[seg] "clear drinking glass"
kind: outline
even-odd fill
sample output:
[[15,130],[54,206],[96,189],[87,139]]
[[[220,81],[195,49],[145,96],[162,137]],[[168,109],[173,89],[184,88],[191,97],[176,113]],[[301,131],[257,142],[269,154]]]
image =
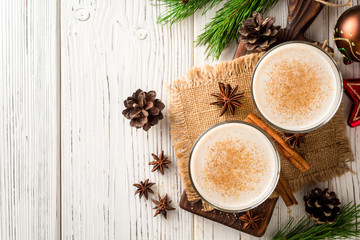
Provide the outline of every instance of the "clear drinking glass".
[[[270,50],[265,53],[260,59],[256,65],[253,71],[251,79],[251,93],[253,102],[259,114],[264,120],[275,128],[285,132],[294,133],[303,133],[310,132],[314,130],[319,128],[327,123],[336,113],[340,105],[342,100],[343,90],[343,81],[341,73],[334,59],[325,51],[321,48],[311,43],[302,41],[290,41],[278,45],[274,47]],[[334,100],[330,110],[325,114],[320,122],[309,128],[300,130],[288,129],[286,127],[277,125],[268,119],[263,113],[259,107],[254,94],[254,77],[259,66],[262,62],[270,54],[277,49],[290,44],[305,44],[311,46],[314,50],[318,50],[324,58],[330,65],[333,71],[335,78],[337,79],[336,88],[335,100]]]
[[[189,158],[188,165],[188,171],[190,180],[192,185],[194,189],[200,197],[203,200],[211,206],[218,210],[226,212],[241,212],[249,210],[258,206],[266,200],[272,194],[276,187],[279,179],[280,173],[280,159],[279,154],[275,145],[273,141],[267,134],[267,133],[260,128],[252,124],[246,122],[240,121],[226,121],[228,122],[223,122],[215,125],[209,128],[200,135],[192,147]],[[193,180],[191,163],[193,158],[193,154],[194,150],[201,139],[209,132],[215,129],[220,126],[228,124],[242,124],[247,125],[253,128],[257,131],[267,139],[272,147],[273,152],[275,156],[274,158],[275,164],[275,171],[273,176],[273,180],[269,187],[262,198],[255,202],[249,207],[240,209],[225,209],[215,205],[211,203],[208,199],[204,198],[195,185]]]

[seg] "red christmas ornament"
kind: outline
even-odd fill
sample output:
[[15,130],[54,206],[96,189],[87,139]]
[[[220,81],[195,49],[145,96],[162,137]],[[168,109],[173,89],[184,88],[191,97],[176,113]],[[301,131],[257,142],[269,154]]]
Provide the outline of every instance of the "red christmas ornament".
[[343,62],[346,64],[350,64],[354,61],[356,62],[360,62],[360,5],[357,5],[348,9],[339,17],[335,26],[334,33],[334,40],[338,50],[342,53],[343,57]]
[[347,94],[354,102],[353,108],[349,118],[348,123],[350,127],[355,127],[359,125],[360,125],[360,78],[356,78],[358,79],[344,79],[343,83]]

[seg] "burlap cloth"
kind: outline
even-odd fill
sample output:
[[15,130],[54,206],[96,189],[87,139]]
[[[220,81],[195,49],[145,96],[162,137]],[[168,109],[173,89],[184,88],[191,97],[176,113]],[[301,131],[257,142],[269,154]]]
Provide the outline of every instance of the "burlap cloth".
[[[170,109],[169,109],[171,132],[173,138],[175,151],[178,161],[178,165],[184,185],[189,201],[196,201],[200,199],[194,190],[189,179],[188,170],[188,160],[190,151],[193,144],[200,134],[211,126],[220,122],[232,120],[243,120],[250,112],[258,116],[251,99],[250,86],[251,75],[254,67],[263,53],[248,55],[231,61],[219,64],[213,67],[207,65],[201,68],[195,68],[189,71],[185,77],[175,80],[173,84],[169,88],[169,99]],[[346,163],[354,160],[347,137],[345,135],[345,125],[343,109],[343,104],[340,109],[329,123],[317,130],[307,134],[305,137],[305,142],[301,147],[295,150],[312,166],[310,170],[303,174],[298,170],[285,158],[281,156],[281,167],[283,174],[288,181],[293,191],[295,192],[301,189],[304,185],[315,184],[322,181],[326,181],[350,171]],[[218,117],[220,109],[219,106],[208,105],[215,99],[209,94],[218,92],[218,82],[230,83],[232,86],[239,85],[239,91],[244,91],[246,95],[241,101],[245,107],[244,109],[237,109],[234,117],[227,112],[222,117]],[[203,201],[204,210],[208,211],[213,209]],[[279,136],[283,136],[282,132]]]

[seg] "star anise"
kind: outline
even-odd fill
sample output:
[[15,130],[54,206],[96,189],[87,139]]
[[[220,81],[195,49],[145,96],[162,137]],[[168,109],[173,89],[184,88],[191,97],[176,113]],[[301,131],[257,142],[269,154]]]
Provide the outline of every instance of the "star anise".
[[256,230],[258,229],[259,225],[259,221],[261,220],[262,216],[258,215],[253,216],[253,212],[251,211],[247,211],[246,214],[243,215],[238,218],[243,222],[243,229],[247,229],[251,227],[252,228]]
[[298,134],[288,133],[284,133],[286,137],[285,139],[285,143],[286,142],[291,146],[289,147],[294,148],[295,146],[300,147],[301,145],[301,144],[305,142],[304,138],[305,134]]
[[164,156],[164,152],[163,150],[159,156],[157,156],[154,154],[152,154],[152,157],[156,160],[150,162],[149,165],[154,165],[152,172],[159,170],[163,175],[164,173],[164,168],[168,168],[167,164],[171,163],[172,162],[167,159],[169,158]]
[[154,193],[151,187],[156,184],[154,183],[149,183],[149,179],[148,179],[144,181],[145,182],[140,181],[140,184],[134,184],[132,185],[138,188],[135,193],[135,195],[139,193],[140,199],[144,195],[147,200],[148,198],[148,193]]
[[167,201],[167,193],[164,198],[161,199],[160,195],[158,195],[159,201],[152,199],[152,201],[158,206],[156,206],[152,209],[156,209],[156,213],[155,213],[154,217],[161,213],[165,218],[166,220],[167,216],[167,210],[175,210],[175,208],[171,207],[170,204],[173,201]]
[[219,117],[220,117],[226,112],[227,108],[233,116],[235,112],[235,107],[242,108],[243,108],[243,104],[241,103],[240,103],[239,99],[245,95],[244,93],[236,93],[238,89],[238,84],[235,88],[231,88],[230,84],[226,84],[219,82],[219,89],[220,93],[215,93],[211,94],[211,96],[216,97],[217,101],[210,103],[210,105],[222,105],[222,106]]

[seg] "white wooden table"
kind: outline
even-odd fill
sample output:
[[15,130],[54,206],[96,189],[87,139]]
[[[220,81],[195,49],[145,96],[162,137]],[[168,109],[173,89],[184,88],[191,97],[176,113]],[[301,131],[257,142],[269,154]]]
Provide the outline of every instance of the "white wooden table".
[[[146,0],[0,0],[0,78],[0,239],[142,239],[200,240],[219,239],[251,239],[255,238],[181,210],[178,205],[183,188],[176,163],[167,117],[147,133],[130,127],[128,121],[122,116],[123,100],[138,88],[157,91],[159,97],[167,103],[166,85],[187,72],[192,67],[214,62],[205,59],[204,48],[193,48],[193,41],[218,8],[214,9],[202,17],[200,13],[172,27],[157,25],[156,18],[162,9],[150,5]],[[147,178],[157,183],[155,190],[163,194],[168,193],[177,211],[169,212],[166,222],[162,217],[153,218],[153,203],[135,197],[133,184]],[[307,32],[308,36],[318,41],[329,39],[330,45],[334,46],[332,34],[335,23],[344,8],[325,8]],[[354,201],[360,203],[359,190],[360,175],[349,174],[319,185],[335,190],[343,202]],[[280,199],[264,239],[268,239],[292,217],[300,217],[304,215],[302,196],[312,188],[308,187],[295,195],[301,204],[288,210]],[[163,149],[173,162],[169,171],[163,176],[158,173],[152,173],[149,164],[151,153],[158,153]],[[360,172],[360,127],[346,130],[357,161],[350,164],[352,170]],[[287,0],[281,0],[268,14],[277,17],[277,24],[285,26],[287,14]],[[360,77],[360,65],[355,63],[350,66],[340,66],[344,77]],[[236,43],[222,53],[220,62],[232,59]],[[351,103],[345,96],[348,110]],[[336,58],[340,61],[340,54],[336,50]]]

